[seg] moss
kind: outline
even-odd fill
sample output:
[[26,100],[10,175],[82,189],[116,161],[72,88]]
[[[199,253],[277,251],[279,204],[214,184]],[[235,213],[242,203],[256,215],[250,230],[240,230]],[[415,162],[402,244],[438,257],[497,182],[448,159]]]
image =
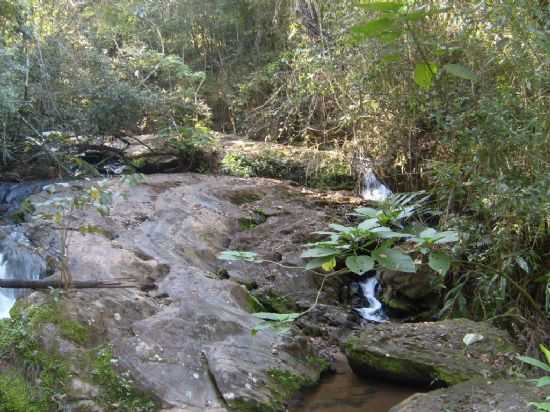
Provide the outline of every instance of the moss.
[[9,370],[7,371],[2,371],[0,378],[0,412],[41,412],[38,404],[36,404],[33,398],[32,389],[28,384],[23,376],[18,372],[14,370]]
[[350,365],[355,372],[362,376],[376,376],[391,380],[425,386],[438,387],[456,384],[470,379],[476,376],[453,371],[451,372],[444,368],[440,368],[434,365],[425,364],[406,359],[400,359],[371,352],[366,349],[361,347],[360,340],[355,337],[350,337],[345,345],[345,349]]
[[321,374],[322,373],[326,371],[329,370],[331,365],[329,361],[322,357],[317,356],[313,355],[306,356],[306,360],[308,364],[319,369]]
[[[19,305],[18,312],[14,311],[18,316],[12,319],[6,319],[0,322],[0,361],[12,366],[12,373],[23,397],[19,398],[19,402],[25,402],[27,406],[21,411],[35,411],[45,412],[58,410],[57,405],[54,401],[54,394],[64,393],[64,387],[70,376],[70,368],[67,360],[55,353],[49,353],[42,349],[38,342],[37,337],[40,326],[44,324],[42,317],[45,312],[36,307],[32,307],[27,311],[22,310]],[[5,398],[12,397],[4,386],[0,391]],[[26,375],[21,371],[33,371],[32,379],[25,379]]]
[[[54,347],[46,351],[41,347],[39,336],[43,326],[47,324],[55,325],[61,336],[79,345],[87,344],[91,334],[87,327],[66,317],[63,305],[50,296],[45,304],[38,306],[27,306],[19,302],[12,310],[12,319],[0,320],[0,362],[11,365],[18,388],[17,392],[21,394],[21,398],[15,398],[5,387],[0,379],[0,412],[4,399],[13,399],[25,406],[20,409],[13,408],[5,410],[11,412],[42,412],[57,411],[60,407],[55,401],[56,395],[66,395],[67,384],[72,377],[72,371],[77,369],[80,378],[99,384],[100,395],[94,400],[110,410],[116,404],[116,411],[129,412],[142,412],[158,410],[157,406],[151,397],[133,388],[131,380],[127,377],[118,375],[113,366],[114,361],[110,349],[92,350],[77,350],[69,356],[61,357]],[[28,377],[26,371],[32,371],[32,375]]]
[[256,296],[261,303],[269,312],[280,313],[292,313],[296,311],[296,305],[288,298],[284,296],[279,296],[271,291],[266,293]]
[[258,300],[255,296],[248,292],[247,294],[246,301],[247,307],[249,312],[252,313],[265,312],[266,310],[265,306]]
[[277,403],[275,404],[283,404],[289,400],[300,391],[304,387],[312,386],[315,382],[305,377],[297,375],[285,370],[277,369],[270,369],[268,371],[269,381],[268,386]]
[[262,213],[255,211],[253,215],[253,216],[241,218],[239,220],[239,226],[241,230],[249,230],[254,228],[261,224],[265,223],[267,220],[267,216],[263,213]]
[[101,392],[98,400],[103,404],[108,405],[117,405],[116,410],[122,412],[139,412],[154,411],[159,409],[156,400],[150,395],[135,388],[131,379],[127,376],[119,374],[113,366],[116,362],[113,357],[112,350],[108,345],[89,353],[91,370],[92,381],[101,387]]
[[32,330],[36,330],[40,325],[47,324],[52,324],[56,326],[62,337],[78,344],[85,344],[90,338],[89,331],[87,327],[74,320],[67,318],[59,306],[55,304],[46,304],[39,307],[33,307],[28,314],[30,322],[30,326]]

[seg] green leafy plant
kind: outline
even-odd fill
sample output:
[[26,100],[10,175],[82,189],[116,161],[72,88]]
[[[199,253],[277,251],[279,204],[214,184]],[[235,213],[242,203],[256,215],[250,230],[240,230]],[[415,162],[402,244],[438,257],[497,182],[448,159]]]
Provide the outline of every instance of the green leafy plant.
[[[307,249],[300,256],[308,261],[304,267],[289,267],[293,269],[311,271],[323,277],[323,281],[319,289],[315,303],[306,311],[298,313],[258,313],[254,315],[264,321],[254,329],[253,333],[274,325],[278,328],[286,329],[288,325],[313,309],[317,304],[325,282],[330,277],[347,273],[352,273],[362,276],[371,271],[382,268],[411,273],[417,272],[417,265],[425,263],[436,272],[444,277],[450,269],[452,260],[448,246],[460,240],[456,231],[441,231],[431,228],[407,232],[404,228],[403,224],[421,210],[427,198],[418,194],[402,194],[383,203],[380,209],[370,208],[357,208],[352,215],[361,221],[354,226],[346,226],[338,224],[329,224],[330,231],[320,231],[315,233],[329,238],[306,245]],[[278,262],[266,260],[253,251],[222,251],[217,258],[226,261],[239,261],[249,263],[270,263],[286,267]]]
[[[525,363],[541,370],[546,373],[546,375],[532,381],[537,387],[541,388],[550,385],[550,350],[541,344],[540,348],[545,358],[545,363],[539,360],[531,357],[525,356],[518,356],[518,359]],[[532,402],[529,404],[535,407],[540,411],[544,411],[546,412],[550,411],[550,397],[546,397],[546,402]]]

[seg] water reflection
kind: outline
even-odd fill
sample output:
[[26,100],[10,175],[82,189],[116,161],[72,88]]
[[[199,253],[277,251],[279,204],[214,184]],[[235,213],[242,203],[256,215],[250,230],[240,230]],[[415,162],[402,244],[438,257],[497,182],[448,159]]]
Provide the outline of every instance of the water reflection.
[[338,370],[336,374],[324,378],[319,386],[295,399],[288,412],[386,412],[391,408],[418,391],[418,389],[400,386],[393,384],[371,381],[360,378],[353,373],[346,362],[342,359],[337,367]]

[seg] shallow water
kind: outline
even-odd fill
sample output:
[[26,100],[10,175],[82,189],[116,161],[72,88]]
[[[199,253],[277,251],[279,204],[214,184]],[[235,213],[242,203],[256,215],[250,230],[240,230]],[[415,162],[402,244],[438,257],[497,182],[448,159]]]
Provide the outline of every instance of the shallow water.
[[295,399],[288,412],[386,412],[391,408],[410,396],[418,392],[419,389],[387,383],[362,379],[354,374],[343,360],[337,367],[338,373],[325,377],[319,386]]

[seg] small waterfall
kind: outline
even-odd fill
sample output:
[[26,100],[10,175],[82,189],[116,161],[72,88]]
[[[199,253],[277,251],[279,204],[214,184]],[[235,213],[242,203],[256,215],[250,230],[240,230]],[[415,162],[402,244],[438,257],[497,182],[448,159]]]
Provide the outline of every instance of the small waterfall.
[[[0,232],[8,231],[8,233],[4,238],[0,238],[0,279],[19,279],[38,280],[46,273],[46,265],[44,260],[39,256],[35,254],[29,241],[20,229],[13,226],[1,227]],[[9,311],[17,299],[25,294],[26,290],[8,289],[0,288],[0,318],[5,318],[9,317]]]
[[366,200],[377,201],[382,201],[388,198],[392,193],[390,189],[381,182],[377,178],[373,170],[370,166],[364,168],[362,180],[361,196]]
[[376,293],[379,285],[379,281],[375,275],[359,283],[361,290],[369,305],[368,307],[360,308],[355,309],[363,319],[370,321],[379,323],[386,322],[388,318],[383,309],[382,304],[376,297]]

